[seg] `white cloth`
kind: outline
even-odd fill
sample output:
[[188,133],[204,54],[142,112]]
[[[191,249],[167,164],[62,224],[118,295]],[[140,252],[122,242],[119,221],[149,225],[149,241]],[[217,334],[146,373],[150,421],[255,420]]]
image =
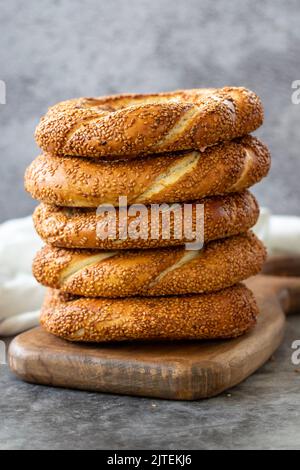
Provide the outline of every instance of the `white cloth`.
[[290,216],[271,215],[268,209],[262,208],[259,220],[254,228],[255,233],[263,240],[268,249],[268,255],[287,255],[300,254],[300,217]]
[[[13,335],[32,327],[38,324],[39,311],[44,293],[44,288],[37,283],[31,273],[32,260],[37,250],[42,246],[42,242],[35,232],[31,217],[27,217],[8,221],[0,225],[0,337]],[[263,208],[258,222],[254,229],[257,234],[267,246],[269,254],[300,254],[300,217],[288,216],[273,216],[268,210]]]
[[32,327],[38,325],[39,310],[44,294],[44,288],[38,284],[32,275],[31,270],[32,260],[37,250],[42,246],[42,242],[34,231],[33,223],[31,217],[15,219],[6,222],[0,225],[0,336],[8,336],[13,335]]

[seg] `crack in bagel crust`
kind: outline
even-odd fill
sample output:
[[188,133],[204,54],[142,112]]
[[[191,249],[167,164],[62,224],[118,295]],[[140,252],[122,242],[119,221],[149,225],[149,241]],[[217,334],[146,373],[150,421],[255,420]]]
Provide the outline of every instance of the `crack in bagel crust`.
[[185,252],[179,260],[170,266],[165,269],[149,284],[149,288],[151,288],[162,281],[165,276],[175,270],[179,269],[201,255],[201,250],[196,250],[194,251],[189,251]]
[[166,145],[180,139],[180,137],[186,134],[189,130],[189,129],[193,124],[195,117],[203,111],[194,107],[190,108],[192,109],[186,111],[185,113],[169,132],[168,134],[155,144],[153,148],[154,152],[156,148],[160,148],[162,145]]
[[65,142],[68,142],[68,140],[72,139],[73,136],[80,130],[85,126],[94,122],[97,123],[99,119],[100,115],[102,117],[103,114],[106,114],[102,112],[103,113],[99,113],[99,115],[90,117],[87,118],[82,120],[75,125],[66,133],[65,138]]
[[62,284],[69,281],[74,276],[79,274],[87,268],[95,265],[104,260],[114,256],[118,253],[114,252],[103,252],[105,253],[96,254],[85,257],[87,258],[82,259],[78,262],[71,265],[71,264],[67,267],[61,272],[60,280]]
[[157,179],[147,188],[145,192],[139,195],[134,202],[141,202],[151,198],[170,186],[175,185],[179,180],[193,171],[196,167],[198,163],[200,156],[199,152],[192,152],[185,156],[178,162],[174,164],[176,165],[170,167],[166,172],[159,175]]
[[243,170],[238,180],[232,185],[231,190],[233,192],[237,191],[242,188],[244,183],[248,176],[253,166],[255,160],[255,156],[253,151],[250,149],[245,148],[244,150],[245,154],[245,157]]

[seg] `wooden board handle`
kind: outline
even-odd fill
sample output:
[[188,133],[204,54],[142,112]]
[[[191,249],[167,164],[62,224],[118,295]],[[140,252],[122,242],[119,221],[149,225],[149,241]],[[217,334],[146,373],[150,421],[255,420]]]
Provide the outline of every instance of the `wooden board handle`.
[[275,256],[270,258],[265,264],[263,268],[263,273],[268,280],[272,280],[272,284],[276,291],[282,306],[282,307],[286,314],[296,313],[300,313],[300,258],[299,254],[294,256]]

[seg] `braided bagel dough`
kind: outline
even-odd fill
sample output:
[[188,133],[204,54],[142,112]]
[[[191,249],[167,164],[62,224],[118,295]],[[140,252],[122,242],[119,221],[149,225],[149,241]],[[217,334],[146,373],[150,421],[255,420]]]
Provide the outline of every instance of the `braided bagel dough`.
[[66,155],[90,157],[104,157],[108,159],[119,157],[129,158],[142,154],[169,152],[183,150],[198,149],[250,133],[260,126],[263,120],[263,109],[260,100],[256,94],[244,88],[234,87],[227,87],[219,89],[195,89],[147,95],[136,94],[107,96],[96,98],[82,98],[61,102],[50,108],[37,127],[35,135],[38,145],[46,152],[56,155]]
[[258,309],[252,292],[245,286],[240,283],[232,287],[214,293],[172,297],[136,297],[121,299],[77,298],[65,296],[58,291],[50,289],[46,297],[41,313],[41,325],[50,333],[71,341],[100,342],[132,340],[158,340],[211,339],[236,337],[243,334],[255,325]]
[[36,255],[33,265],[33,272],[38,282],[46,286],[58,289],[63,292],[86,297],[102,297],[155,296],[187,294],[209,292],[219,290],[230,286],[258,273],[261,269],[266,257],[266,251],[263,245],[253,233],[250,232],[222,240],[210,242],[202,250],[188,251],[181,247],[149,250],[97,251],[60,249],[52,246],[44,246]]
[[[35,209],[33,217],[36,230],[42,239],[47,243],[58,247],[73,248],[89,248],[112,249],[151,248],[183,245],[184,243],[194,241],[184,237],[176,238],[174,226],[178,227],[177,221],[171,212],[170,223],[170,237],[164,238],[162,227],[162,218],[159,218],[156,228],[157,238],[151,237],[151,213],[148,206],[146,217],[142,216],[140,225],[141,232],[146,231],[148,235],[147,239],[139,238],[125,238],[119,237],[119,230],[114,238],[102,238],[97,235],[97,228],[103,221],[103,215],[97,213],[95,209],[60,208],[42,203]],[[256,200],[250,192],[245,191],[241,193],[236,193],[225,196],[218,196],[204,199],[199,201],[204,207],[204,239],[206,243],[211,240],[227,237],[245,232],[256,223],[259,213],[259,208]],[[194,202],[192,216],[193,232],[196,228],[196,204]],[[127,217],[127,226],[135,221],[136,217]],[[117,225],[119,217],[119,209],[116,209]]]
[[181,202],[196,200],[207,196],[224,194],[245,189],[256,183],[267,174],[270,166],[270,155],[268,149],[256,138],[249,136],[243,138],[213,146],[202,153],[196,151],[172,156],[159,156],[129,161],[107,162],[72,157],[50,157],[46,155],[40,155],[28,168],[25,175],[25,186],[34,198],[50,204],[72,207],[96,207],[101,204],[111,204],[118,207],[120,195],[127,197],[128,204],[139,203],[143,204]]

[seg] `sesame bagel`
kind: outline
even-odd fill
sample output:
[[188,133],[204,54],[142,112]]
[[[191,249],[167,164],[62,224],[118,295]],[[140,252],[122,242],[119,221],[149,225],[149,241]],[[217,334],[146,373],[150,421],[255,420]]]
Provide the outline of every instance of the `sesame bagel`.
[[34,198],[50,204],[69,207],[96,207],[101,204],[119,205],[119,196],[126,196],[128,204],[137,203],[149,204],[156,203],[186,202],[213,195],[219,195],[242,190],[248,188],[266,176],[270,166],[270,155],[268,149],[256,138],[248,136],[233,141],[222,143],[208,148],[202,153],[196,151],[178,154],[150,157],[128,161],[108,162],[73,157],[50,157],[46,155],[41,155],[32,162],[25,174],[25,186]]
[[187,294],[209,292],[219,290],[230,286],[258,273],[261,269],[266,258],[266,251],[263,245],[252,232],[208,243],[202,250],[187,251],[183,247],[173,248],[141,250],[104,251],[94,250],[76,250],[64,249],[46,245],[37,253],[33,265],[33,272],[38,282],[46,286],[58,289],[63,292],[86,297],[103,297],[154,296]]
[[242,335],[255,325],[258,312],[257,304],[251,291],[245,285],[238,284],[232,287],[213,293],[173,297],[135,297],[122,299],[78,298],[62,294],[55,290],[49,289],[41,313],[41,325],[50,333],[70,341],[97,342],[102,342],[132,340],[181,340],[231,338]]
[[56,155],[65,155],[104,158],[111,159],[117,157],[129,158],[143,154],[169,152],[181,150],[198,149],[250,133],[260,126],[263,120],[263,110],[261,102],[256,94],[244,88],[234,87],[226,87],[218,89],[196,89],[146,95],[140,94],[126,94],[93,98],[80,98],[61,102],[50,108],[37,127],[35,135],[37,143],[44,151]]
[[[116,232],[105,238],[99,231],[104,225],[105,215],[97,213],[97,209],[75,208],[63,208],[42,203],[35,209],[33,217],[36,230],[42,239],[47,243],[58,247],[73,248],[96,248],[112,250],[119,249],[154,248],[172,246],[179,246],[189,242],[199,241],[197,227],[202,231],[204,222],[204,242],[236,235],[247,231],[256,223],[259,213],[259,208],[256,200],[250,192],[245,191],[241,193],[236,193],[225,196],[218,196],[203,199],[188,206],[191,210],[192,231],[187,238],[184,233],[178,234],[178,228],[185,225],[184,216],[187,210],[183,204],[176,203],[177,212],[176,216],[169,210],[164,212],[165,220],[169,219],[169,225],[164,223],[163,217],[154,217],[149,206],[141,206],[144,210],[138,219],[134,216],[128,215],[122,216],[121,209],[114,209],[116,218]],[[135,228],[136,222],[139,228],[139,233],[133,230],[135,237],[128,235],[118,229],[118,225],[125,221],[128,228]],[[203,221],[197,224],[198,208],[203,209]],[[139,237],[140,233],[144,238]]]

